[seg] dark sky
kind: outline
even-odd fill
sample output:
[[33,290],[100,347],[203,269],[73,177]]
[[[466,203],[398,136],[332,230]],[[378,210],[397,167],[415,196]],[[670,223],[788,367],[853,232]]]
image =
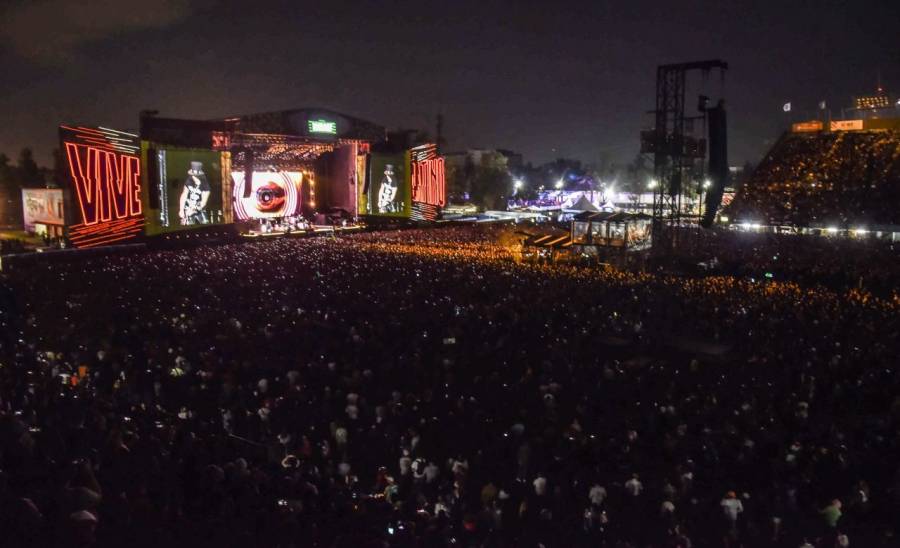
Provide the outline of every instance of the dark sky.
[[758,159],[786,122],[781,105],[790,100],[796,109],[812,110],[821,98],[836,108],[848,104],[851,95],[873,91],[879,71],[888,91],[900,90],[900,8],[897,1],[833,1],[773,2],[734,0],[544,2],[479,0],[359,1],[199,0],[37,0],[5,2],[0,18],[0,150],[15,158],[21,146],[33,146],[40,161],[48,163],[62,121],[134,129],[141,108],[154,108],[166,116],[200,118],[310,106],[330,108],[389,126],[434,130],[434,116],[441,108],[450,149],[478,147],[514,149],[536,164],[562,155],[590,162],[603,158],[626,162],[637,154],[640,130],[652,121],[645,112],[653,107],[655,70],[657,64],[721,57],[731,64],[724,87],[713,77],[704,90],[728,99],[731,164]]

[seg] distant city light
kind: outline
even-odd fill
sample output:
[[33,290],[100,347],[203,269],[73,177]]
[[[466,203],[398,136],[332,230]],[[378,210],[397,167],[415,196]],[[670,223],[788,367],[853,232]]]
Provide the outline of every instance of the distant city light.
[[856,227],[855,232],[861,234],[865,234],[869,232],[867,229],[863,228],[857,228]]
[[704,181],[703,186],[704,189],[708,189],[711,185],[712,184],[710,180],[708,180],[708,179]]
[[555,186],[556,189],[562,189],[564,185],[564,181],[561,177],[556,183]]
[[522,188],[523,184],[523,183],[522,179],[515,179],[514,182],[514,187],[515,189],[519,189]]
[[828,227],[827,230],[829,233],[833,234],[838,232],[838,228],[836,227]]
[[651,179],[647,185],[649,189],[655,189],[658,185],[658,181],[655,179]]

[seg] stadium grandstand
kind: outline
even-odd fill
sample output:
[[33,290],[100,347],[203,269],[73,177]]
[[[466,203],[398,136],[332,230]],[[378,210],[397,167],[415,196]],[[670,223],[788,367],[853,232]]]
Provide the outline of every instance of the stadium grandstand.
[[822,123],[814,121],[794,125],[792,130],[782,135],[743,186],[730,208],[731,218],[738,223],[758,225],[840,229],[868,229],[893,233],[900,230],[900,119],[858,119]]

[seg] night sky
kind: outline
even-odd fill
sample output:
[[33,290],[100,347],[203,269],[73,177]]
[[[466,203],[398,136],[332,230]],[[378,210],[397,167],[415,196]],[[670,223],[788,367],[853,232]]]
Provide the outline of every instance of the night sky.
[[135,129],[140,109],[152,108],[169,117],[206,118],[309,106],[325,107],[391,127],[412,127],[434,132],[434,115],[443,110],[449,150],[473,147],[513,149],[537,164],[562,155],[587,161],[630,161],[638,151],[640,129],[651,125],[656,65],[720,57],[731,65],[724,88],[712,77],[704,89],[714,96],[724,92],[729,110],[731,164],[758,160],[788,121],[781,110],[785,101],[811,113],[821,98],[836,110],[849,104],[850,96],[874,91],[879,71],[887,91],[900,90],[900,9],[895,1],[835,1],[777,2],[717,0],[591,2],[461,1],[369,2],[252,0],[245,2],[166,0],[39,0],[5,2],[0,21],[0,150],[15,159],[22,146],[33,146],[40,162],[49,164],[60,121]]

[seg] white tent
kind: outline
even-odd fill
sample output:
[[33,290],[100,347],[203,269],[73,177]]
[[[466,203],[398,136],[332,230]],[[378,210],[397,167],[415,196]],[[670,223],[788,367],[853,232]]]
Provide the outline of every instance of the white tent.
[[583,211],[594,212],[598,212],[600,211],[584,194],[578,200],[569,207],[564,209],[564,212],[570,213],[585,212]]

